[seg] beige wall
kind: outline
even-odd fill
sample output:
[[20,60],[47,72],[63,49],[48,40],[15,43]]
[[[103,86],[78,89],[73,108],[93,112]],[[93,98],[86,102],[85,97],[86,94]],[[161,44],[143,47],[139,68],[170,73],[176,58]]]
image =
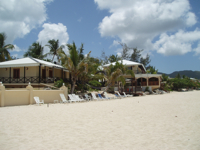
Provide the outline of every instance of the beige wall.
[[0,107],[9,106],[27,105],[31,104],[35,104],[34,97],[35,96],[37,96],[41,99],[39,100],[44,100],[44,103],[54,103],[54,100],[58,100],[60,102],[61,99],[59,94],[62,93],[65,95],[66,99],[68,98],[68,88],[64,86],[59,89],[61,90],[33,90],[33,87],[29,85],[30,86],[27,86],[25,90],[5,90],[5,88],[1,83],[0,88]]
[[24,105],[28,105],[29,103],[29,91],[27,90],[5,90],[4,99],[4,105],[7,106],[11,106]]
[[7,68],[7,71],[6,68],[0,68],[0,77],[9,77],[9,69],[11,68]]
[[[40,100],[44,100],[44,103],[52,103],[55,101],[53,100],[58,100],[60,103],[61,99],[59,94],[64,92],[60,90],[34,90],[33,93],[33,97],[34,97],[36,96],[40,98]],[[32,102],[35,104],[35,101]]]
[[[38,66],[34,66],[32,67],[25,67],[26,71],[25,69],[25,75],[26,77],[33,76],[38,76],[39,74],[39,70]],[[6,68],[0,68],[0,77],[9,77],[10,73],[10,68],[7,68],[7,71]],[[20,77],[24,77],[24,67],[14,67],[16,68],[11,68],[11,77],[13,77],[13,70],[16,69],[20,69]]]
[[1,90],[0,92],[0,108],[1,106]]

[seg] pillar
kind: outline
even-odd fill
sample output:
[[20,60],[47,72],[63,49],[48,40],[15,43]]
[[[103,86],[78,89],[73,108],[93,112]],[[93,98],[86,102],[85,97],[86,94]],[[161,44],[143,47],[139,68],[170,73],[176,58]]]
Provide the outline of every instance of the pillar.
[[29,104],[33,104],[33,88],[30,83],[29,84],[26,88],[28,91],[29,89]]
[[25,82],[25,65],[24,67],[24,84]]
[[41,81],[41,63],[39,66],[39,84]]
[[62,90],[63,90],[63,94],[65,95],[66,99],[68,99],[68,89],[63,83],[63,86],[59,89]]
[[5,87],[2,83],[1,81],[0,85],[1,97],[0,101],[1,99],[1,103],[0,106],[3,107],[4,107],[5,103],[4,104],[5,98],[4,100],[5,91]]
[[9,78],[9,83],[11,83],[11,68],[10,66]]

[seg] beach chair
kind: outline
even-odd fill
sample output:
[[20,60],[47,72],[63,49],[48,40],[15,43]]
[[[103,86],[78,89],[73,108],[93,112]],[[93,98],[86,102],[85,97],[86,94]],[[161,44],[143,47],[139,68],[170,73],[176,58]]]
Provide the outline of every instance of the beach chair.
[[96,93],[91,93],[92,95],[93,100],[98,100],[98,99],[95,94]]
[[107,92],[104,92],[105,98],[110,99],[115,99],[117,97],[108,97],[108,96]]
[[120,94],[118,91],[114,91],[122,98],[125,98],[125,96],[121,95]]
[[63,104],[64,103],[68,103],[68,99],[67,101],[64,95],[65,94],[60,94],[60,96]]
[[102,97],[101,94],[97,94],[100,99],[104,100],[105,98]]
[[121,97],[119,95],[115,94],[113,94],[117,97],[115,98],[120,98],[121,100]]
[[127,96],[125,92],[123,92],[124,96],[127,97],[133,97],[133,95],[129,95],[128,93]]
[[86,101],[86,100],[79,97],[78,95],[73,94],[71,95],[79,101],[79,102]]
[[37,105],[42,104],[44,104],[44,100],[42,100],[40,101],[39,97],[34,97],[34,99]]
[[90,100],[92,100],[91,96],[88,96],[88,94],[85,94],[85,99],[89,101]]
[[79,102],[79,100],[70,94],[68,94],[68,95],[70,99],[70,101],[69,99],[70,103],[72,102],[76,102],[74,103]]

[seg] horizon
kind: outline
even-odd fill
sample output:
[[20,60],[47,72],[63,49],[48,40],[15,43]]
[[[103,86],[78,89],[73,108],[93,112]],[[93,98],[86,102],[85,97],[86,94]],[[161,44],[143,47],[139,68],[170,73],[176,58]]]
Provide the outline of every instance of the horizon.
[[[32,43],[38,41],[44,46],[51,39],[59,40],[60,44],[70,44],[74,41],[78,49],[83,42],[84,44],[84,55],[91,51],[91,56],[96,58],[101,57],[102,50],[107,55],[120,55],[122,48],[119,42],[126,43],[128,47],[142,49],[144,50],[143,55],[150,54],[150,65],[154,66],[159,72],[163,72],[169,74],[179,70],[185,70],[200,71],[200,58],[200,30],[199,16],[200,12],[198,6],[200,5],[200,1],[186,0],[179,1],[175,0],[170,1],[164,0],[157,2],[150,0],[138,1],[140,0],[128,0],[124,1],[118,0],[114,1],[110,0],[105,1],[101,0],[96,0],[92,1],[88,0],[82,1],[80,0],[66,1],[44,0],[40,1],[35,0],[26,2],[20,1],[3,0],[0,9],[0,33],[4,32],[7,36],[6,44],[13,44],[16,48],[12,51],[10,51],[11,55],[17,58],[23,58],[24,52],[28,50]],[[48,47],[44,47],[44,54],[48,51]],[[68,52],[67,47],[64,52]],[[17,5],[18,9],[15,9]]]

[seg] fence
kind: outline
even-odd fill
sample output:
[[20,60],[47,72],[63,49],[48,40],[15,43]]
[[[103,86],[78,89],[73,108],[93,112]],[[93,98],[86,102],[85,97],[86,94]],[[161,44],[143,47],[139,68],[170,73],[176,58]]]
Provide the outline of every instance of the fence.
[[35,104],[34,98],[32,97],[37,96],[42,100],[44,100],[44,103],[54,103],[54,99],[55,100],[61,101],[60,95],[58,94],[63,93],[65,96],[67,100],[68,97],[68,88],[64,86],[63,86],[58,90],[33,90],[33,87],[30,85],[29,84],[26,88],[26,90],[5,90],[5,85],[4,87],[2,83],[0,83],[0,107],[9,106],[27,105],[31,104]]

